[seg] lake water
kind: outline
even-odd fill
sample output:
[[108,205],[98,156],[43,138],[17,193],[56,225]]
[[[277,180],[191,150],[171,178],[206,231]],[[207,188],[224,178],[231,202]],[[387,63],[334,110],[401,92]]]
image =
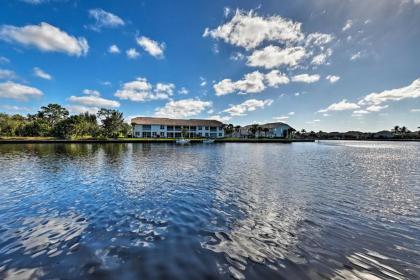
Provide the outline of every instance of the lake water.
[[89,279],[225,279],[231,278],[268,279],[420,279],[420,143],[327,141],[322,143],[256,144],[239,143],[179,146],[168,144],[30,144],[0,145],[0,279],[48,278]]

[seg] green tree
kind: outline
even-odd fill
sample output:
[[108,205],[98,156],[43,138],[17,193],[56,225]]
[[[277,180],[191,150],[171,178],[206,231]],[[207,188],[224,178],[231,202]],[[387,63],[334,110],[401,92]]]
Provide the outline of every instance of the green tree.
[[258,137],[262,137],[261,136],[263,130],[263,127],[259,126],[257,127]]
[[0,135],[5,136],[18,136],[20,131],[21,127],[25,125],[26,120],[23,116],[16,114],[11,116],[7,114],[1,113],[0,114]]
[[186,127],[182,127],[181,132],[182,137],[185,138],[186,137],[188,133],[188,129]]
[[42,106],[40,112],[39,110],[36,117],[41,118],[45,120],[50,126],[52,128],[60,121],[68,117],[69,113],[67,109],[58,104],[49,104],[46,106]]
[[265,137],[267,137],[268,132],[269,134],[270,129],[268,127],[264,127],[263,129]]
[[46,136],[50,136],[51,128],[48,122],[45,120],[41,118],[37,118],[28,122],[20,128],[19,135],[22,136],[42,136],[42,137]]
[[233,124],[230,124],[226,125],[223,127],[225,135],[230,135],[234,132],[234,128]]
[[123,117],[123,113],[122,113],[117,110],[110,109],[106,109],[102,108],[97,114],[99,119],[101,120],[102,133],[104,137],[111,138],[117,138],[123,129],[124,120]]
[[56,137],[68,139],[71,138],[78,138],[88,136],[97,136],[99,131],[99,127],[96,120],[96,116],[92,114],[86,113],[78,115],[74,115],[62,120],[55,125],[53,131],[53,135]]
[[258,130],[258,126],[259,128],[258,124],[254,124],[252,125],[248,128],[248,132],[250,132],[255,139],[255,135]]

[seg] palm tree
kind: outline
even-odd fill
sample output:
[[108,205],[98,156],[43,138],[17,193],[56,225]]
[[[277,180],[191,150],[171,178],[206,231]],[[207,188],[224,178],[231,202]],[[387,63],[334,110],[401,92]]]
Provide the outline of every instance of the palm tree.
[[398,134],[400,132],[400,128],[397,124],[396,127],[395,125],[392,131],[396,134]]
[[254,124],[250,126],[248,130],[248,132],[250,132],[254,138],[258,128],[258,124]]
[[225,125],[223,126],[224,132],[226,135],[230,135],[234,132],[234,128],[233,124],[227,124],[229,125]]
[[263,131],[263,127],[259,126],[257,128],[258,133],[258,137],[261,137],[262,131]]
[[240,131],[241,127],[242,126],[238,125],[234,127],[235,133],[237,137],[239,133],[240,135]]
[[265,136],[266,137],[267,137],[267,133],[271,130],[267,127],[263,128],[263,129]]
[[402,134],[404,134],[408,133],[408,131],[407,127],[403,126],[403,128],[402,126],[400,130]]

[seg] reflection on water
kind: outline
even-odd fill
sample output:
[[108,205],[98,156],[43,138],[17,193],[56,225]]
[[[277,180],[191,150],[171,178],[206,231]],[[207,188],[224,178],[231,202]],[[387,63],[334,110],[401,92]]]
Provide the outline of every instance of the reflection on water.
[[420,143],[328,141],[324,143],[295,143],[291,145],[267,144],[226,144],[177,146],[168,144],[56,144],[0,145],[0,279],[53,278],[87,278],[130,279],[146,278],[197,279],[210,278],[287,279],[417,279],[420,274],[420,212],[418,202],[420,198]]

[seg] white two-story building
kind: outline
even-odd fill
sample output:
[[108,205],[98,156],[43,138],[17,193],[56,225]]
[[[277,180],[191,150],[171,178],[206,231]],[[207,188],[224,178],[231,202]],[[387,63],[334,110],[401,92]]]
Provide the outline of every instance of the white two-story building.
[[198,137],[209,138],[219,138],[224,137],[223,123],[216,120],[194,119],[173,119],[165,118],[143,117],[137,117],[130,120],[133,127],[133,136],[137,138],[179,138],[183,137],[192,138]]

